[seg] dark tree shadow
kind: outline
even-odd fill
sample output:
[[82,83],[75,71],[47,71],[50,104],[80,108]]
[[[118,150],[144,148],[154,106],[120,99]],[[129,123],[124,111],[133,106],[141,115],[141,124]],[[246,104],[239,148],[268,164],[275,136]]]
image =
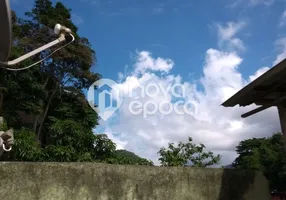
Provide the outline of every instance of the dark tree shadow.
[[[254,171],[248,170],[242,170],[244,171],[233,169],[224,169],[223,174],[220,191],[219,198],[219,200],[249,200],[247,199],[256,200],[262,200],[261,197],[264,194],[266,194],[265,198],[262,199],[270,199],[270,192],[266,183],[266,186],[264,181],[262,181],[260,183],[259,179],[255,180],[257,177],[258,173]],[[254,187],[254,185],[253,187],[254,181],[256,185],[261,183],[261,189],[260,185]],[[265,191],[265,187],[267,190],[269,191]],[[254,190],[258,190],[258,191],[252,191]],[[266,195],[269,193],[269,196]],[[262,194],[260,193],[259,192],[262,192]]]

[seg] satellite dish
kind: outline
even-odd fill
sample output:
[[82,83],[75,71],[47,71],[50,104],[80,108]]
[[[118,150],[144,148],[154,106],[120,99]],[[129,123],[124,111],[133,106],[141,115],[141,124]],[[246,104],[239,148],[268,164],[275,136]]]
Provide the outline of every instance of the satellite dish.
[[40,63],[44,60],[51,56],[54,53],[59,50],[63,48],[67,45],[71,43],[75,40],[75,38],[72,34],[70,29],[66,27],[59,24],[55,25],[54,32],[56,35],[60,35],[60,37],[53,41],[34,50],[30,52],[11,61],[8,61],[10,55],[12,43],[12,25],[11,12],[9,0],[0,0],[0,68],[2,66],[1,65],[10,66],[15,65],[30,57],[35,55],[45,50],[54,46],[59,43],[66,41],[66,39],[65,34],[69,34],[72,38],[72,40],[63,46],[55,50],[50,54],[46,57],[35,63],[29,66],[18,69],[10,68],[5,67],[6,70],[17,71],[24,70],[29,68],[35,65]]
[[7,61],[9,57],[11,49],[12,37],[12,28],[11,13],[9,0],[0,0],[0,61]]

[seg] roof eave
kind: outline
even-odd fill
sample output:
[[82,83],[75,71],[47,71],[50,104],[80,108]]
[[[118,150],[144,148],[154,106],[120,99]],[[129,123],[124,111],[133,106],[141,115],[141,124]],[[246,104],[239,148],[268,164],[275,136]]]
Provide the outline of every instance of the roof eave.
[[279,73],[284,69],[284,66],[286,69],[286,58],[279,63],[260,76],[250,83],[240,90],[235,94],[228,99],[223,103],[222,102],[222,106],[227,107],[233,107],[237,105],[238,104],[242,104],[241,99],[254,88],[265,81]]

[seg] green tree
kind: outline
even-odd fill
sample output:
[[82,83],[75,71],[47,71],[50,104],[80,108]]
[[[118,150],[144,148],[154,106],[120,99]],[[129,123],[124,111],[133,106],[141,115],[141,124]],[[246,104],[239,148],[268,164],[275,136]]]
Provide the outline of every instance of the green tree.
[[[9,127],[15,128],[15,145],[12,152],[0,158],[4,160],[43,161],[96,161],[98,156],[94,145],[96,138],[92,131],[97,124],[98,118],[97,114],[91,109],[86,100],[83,91],[89,87],[92,83],[100,78],[100,74],[91,72],[95,62],[95,53],[87,39],[78,35],[76,26],[72,23],[70,11],[62,3],[57,2],[54,6],[50,0],[36,0],[32,11],[26,13],[28,20],[18,19],[14,11],[12,16],[13,28],[13,45],[11,59],[18,57],[47,43],[54,39],[53,28],[57,22],[71,28],[76,39],[73,43],[67,46],[63,49],[55,53],[51,57],[40,64],[24,71],[8,71],[1,68],[0,79],[0,113],[5,119]],[[17,65],[18,68],[26,66],[50,54],[57,47],[47,50]]]
[[271,137],[263,138],[254,138],[245,140],[240,142],[236,149],[239,156],[235,159],[233,165],[235,168],[244,169],[249,169],[258,170],[264,172],[265,176],[268,178],[271,190],[286,191],[286,156],[283,145],[283,135],[280,133],[274,133]]
[[[77,28],[71,20],[71,10],[67,8],[60,2],[53,4],[51,0],[35,0],[35,4],[31,11],[26,13],[26,20],[17,18],[16,13],[12,12],[13,32],[13,46],[10,60],[16,58],[37,48],[55,39],[53,32],[54,25],[59,23],[71,29],[76,40],[72,43],[54,54],[40,64],[23,71],[10,71],[0,68],[0,116],[4,116],[7,123],[7,128],[14,127],[15,144],[11,152],[3,154],[0,159],[6,161],[41,161],[64,162],[105,162],[115,164],[142,164],[151,165],[150,161],[136,156],[124,155],[116,151],[116,144],[103,134],[94,135],[93,130],[98,123],[98,115],[90,107],[83,92],[94,82],[100,78],[100,74],[92,72],[96,62],[96,55],[87,38],[81,37],[77,32]],[[29,65],[45,57],[54,51],[59,46],[56,46],[20,63],[16,67],[21,68]],[[72,38],[67,37],[67,43]]]
[[188,137],[188,142],[184,143],[182,142],[178,142],[178,146],[173,143],[169,143],[168,148],[166,148],[162,147],[158,153],[160,156],[159,160],[162,166],[187,166],[187,165],[195,167],[205,167],[220,163],[219,162],[221,157],[220,155],[214,155],[214,153],[209,151],[207,152],[204,151],[206,147],[202,144],[198,145],[194,144],[191,137]]
[[132,152],[125,150],[117,150],[113,156],[114,157],[109,158],[107,162],[113,164],[120,164],[137,165],[147,165],[152,166],[154,165],[152,161],[144,158],[142,158]]
[[[60,51],[56,52],[52,57],[41,64],[40,67],[42,78],[41,82],[45,95],[42,106],[34,122],[34,130],[41,145],[45,146],[46,131],[43,130],[51,104],[55,103],[54,99],[65,92],[70,92],[76,95],[81,94],[82,90],[86,89],[94,82],[100,78],[98,74],[90,72],[95,60],[95,53],[87,39],[78,35],[77,32],[77,27],[72,23],[71,18],[70,9],[67,9],[62,3],[58,2],[53,6],[51,0],[36,0],[35,5],[31,12],[27,12],[26,14],[30,19],[22,23],[22,26],[27,26],[29,31],[25,37],[25,41],[29,41],[29,45],[34,48],[38,45],[42,45],[54,38],[53,29],[56,23],[62,24],[70,28],[75,36],[76,40],[70,45]],[[42,52],[39,56],[40,59],[51,53],[55,49],[53,49]]]
[[94,151],[97,160],[101,160],[104,161],[114,156],[114,155],[116,151],[116,144],[111,141],[107,136],[106,134],[97,134],[95,135],[94,146]]

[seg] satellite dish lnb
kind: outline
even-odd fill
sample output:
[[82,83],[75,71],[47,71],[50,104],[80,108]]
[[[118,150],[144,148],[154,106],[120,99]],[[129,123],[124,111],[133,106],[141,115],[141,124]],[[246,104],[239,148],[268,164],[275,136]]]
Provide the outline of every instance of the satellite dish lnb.
[[67,34],[71,36],[72,40],[66,44],[64,46],[60,47],[47,56],[41,60],[27,67],[25,67],[18,69],[3,67],[4,68],[8,70],[17,71],[27,69],[35,65],[40,63],[44,60],[51,56],[52,54],[68,45],[69,44],[74,41],[75,38],[72,34],[70,29],[66,27],[59,24],[56,25],[54,29],[54,34],[59,35],[58,39],[55,40],[26,54],[22,56],[11,61],[8,61],[10,55],[12,43],[12,27],[11,12],[10,7],[9,0],[0,0],[0,67],[2,67],[1,65],[7,66],[11,66],[19,63],[33,56],[62,42],[66,41],[66,39],[65,35]]
[[0,0],[0,61],[7,61],[9,57],[11,49],[12,39],[12,29],[11,12],[10,7],[9,0]]

